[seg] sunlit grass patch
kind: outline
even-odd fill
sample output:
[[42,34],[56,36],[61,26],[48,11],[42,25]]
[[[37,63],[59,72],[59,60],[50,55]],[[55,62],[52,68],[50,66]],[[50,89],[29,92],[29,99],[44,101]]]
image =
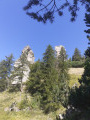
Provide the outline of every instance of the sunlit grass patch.
[[70,77],[69,86],[72,87],[75,83],[78,87],[80,84],[78,80],[81,78],[81,75],[75,75],[74,74],[70,75]]

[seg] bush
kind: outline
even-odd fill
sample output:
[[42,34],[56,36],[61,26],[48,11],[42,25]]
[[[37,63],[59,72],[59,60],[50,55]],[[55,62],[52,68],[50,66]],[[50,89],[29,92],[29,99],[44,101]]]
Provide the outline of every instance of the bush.
[[8,91],[11,92],[16,92],[20,91],[20,86],[21,88],[20,84],[15,84],[17,85],[11,85]]
[[35,109],[39,108],[40,103],[39,96],[33,97],[32,97],[30,101],[27,97],[27,96],[26,94],[19,104],[19,109],[21,110],[29,107],[31,109]]
[[38,104],[36,100],[35,101],[35,97],[30,103],[30,105],[29,105],[31,109],[37,109],[39,105]]
[[22,100],[21,101],[19,104],[19,108],[20,110],[24,109],[29,106],[29,103],[27,99],[26,98]]
[[70,67],[76,68],[80,68],[84,67],[84,61],[72,61],[68,64],[70,64]]

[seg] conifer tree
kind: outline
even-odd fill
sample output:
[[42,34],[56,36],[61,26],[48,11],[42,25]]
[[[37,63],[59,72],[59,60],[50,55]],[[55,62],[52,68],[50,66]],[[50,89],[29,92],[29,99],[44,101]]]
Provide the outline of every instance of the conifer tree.
[[3,91],[7,89],[7,79],[6,79],[8,74],[7,74],[6,61],[4,60],[0,62],[0,91]]
[[6,56],[7,69],[7,74],[8,72],[7,79],[7,84],[8,90],[11,84],[11,82],[10,75],[13,68],[14,58],[12,53],[9,57]]
[[[89,46],[85,53],[85,61],[84,72],[80,80],[79,79],[80,85],[80,87],[75,89],[76,90],[72,90],[71,93],[69,100],[69,104],[73,106],[81,111],[90,111],[90,46]],[[90,21],[89,17],[90,19],[90,14],[86,14],[85,17],[85,22],[87,27],[90,27]],[[89,29],[84,31],[89,35],[87,37],[89,41],[88,45],[89,43],[90,45],[90,34],[89,36],[90,32]],[[90,117],[89,118],[90,120]]]
[[65,68],[68,68],[67,65],[67,60],[68,54],[67,56],[66,51],[64,47],[62,47],[60,51],[60,53],[58,57],[58,66],[60,69],[61,71],[62,69],[62,72],[67,69]]
[[46,2],[43,0],[28,0],[28,4],[24,7],[24,11],[25,10],[27,15],[28,15],[32,18],[38,21],[38,22],[42,22],[45,23],[49,20],[51,22],[53,22],[55,18],[55,14],[58,13],[59,16],[62,16],[64,12],[64,9],[67,8],[71,15],[71,21],[74,21],[77,17],[77,13],[79,10],[81,5],[84,5],[86,11],[90,11],[90,7],[89,9],[90,4],[90,0],[71,0],[73,1],[65,0],[66,1],[60,0],[62,1],[54,0],[46,1]]
[[30,75],[26,85],[27,86],[26,88],[36,99],[36,96],[39,96],[40,104],[40,106],[45,112],[46,113],[57,110],[60,106],[60,102],[61,103],[64,105],[66,105],[68,93],[68,72],[67,63],[66,65],[67,61],[66,62],[67,57],[65,49],[62,48],[61,53],[58,59],[58,70],[56,67],[56,62],[55,53],[51,45],[49,45],[46,50],[44,54],[43,53],[43,58],[41,62],[39,61],[38,61],[32,65],[31,65],[30,69],[31,69]]
[[59,96],[60,101],[65,108],[67,106],[69,91],[69,84],[68,86],[69,81],[68,68],[68,63],[67,58],[68,54],[67,56],[66,51],[64,47],[62,47],[60,53],[58,57],[58,70],[59,76],[58,80],[59,90],[60,94],[59,92],[60,96],[60,98]]
[[51,45],[49,45],[46,50],[43,57],[42,62],[38,61],[31,66],[30,68],[31,70],[29,79],[27,83],[27,88],[30,93],[34,96],[36,97],[37,95],[40,96],[40,105],[46,113],[52,111],[57,110],[55,109],[59,108],[59,104],[57,96],[58,96],[58,73],[55,67],[55,54],[53,49]]
[[[85,68],[83,75],[82,74],[82,79],[80,81],[82,85],[89,86],[90,88],[90,46],[89,46],[85,52],[85,56],[86,60],[85,61],[85,65],[84,70]],[[85,21],[87,27],[90,27],[90,14],[86,14],[85,17],[84,21]],[[84,31],[88,34],[87,37],[89,41],[88,44],[90,45],[90,34],[89,36],[90,32],[90,29]]]
[[28,81],[26,83],[26,90],[28,90],[28,92],[29,92],[33,95],[39,93],[40,92],[41,82],[42,82],[41,79],[41,74],[40,65],[40,61],[35,62],[34,64],[30,65],[30,72]]
[[57,91],[58,87],[57,83],[58,79],[58,74],[56,73],[58,73],[55,68],[55,54],[53,49],[51,45],[48,45],[48,46],[44,54],[41,66],[42,74],[42,76],[43,82],[41,87],[42,91],[41,96],[42,94],[42,99],[41,103],[46,113],[47,112],[53,111],[59,107],[58,105],[60,104],[57,102]]
[[17,79],[17,83],[15,84],[20,84],[20,89],[22,93],[23,89],[23,85],[22,80],[24,75],[24,71],[26,71],[26,69],[25,65],[29,63],[28,62],[26,58],[26,54],[24,52],[20,57],[20,61],[19,59],[20,62],[21,63],[16,66],[14,66],[14,70],[12,72],[11,78],[14,82],[16,78]]
[[81,54],[78,48],[75,48],[74,55],[72,57],[72,61],[78,61],[82,60]]
[[10,78],[11,71],[13,66],[13,56],[11,53],[11,55],[7,57],[6,55],[6,59],[1,61],[0,64],[0,91],[2,91],[8,89],[11,83]]

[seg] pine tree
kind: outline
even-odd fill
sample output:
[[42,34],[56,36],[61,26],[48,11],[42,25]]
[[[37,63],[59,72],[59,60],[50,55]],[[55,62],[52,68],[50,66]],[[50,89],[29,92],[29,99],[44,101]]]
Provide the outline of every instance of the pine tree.
[[3,91],[7,89],[7,79],[6,79],[8,74],[7,74],[6,61],[4,60],[0,62],[0,91]]
[[26,54],[24,52],[20,57],[20,61],[19,59],[20,62],[21,63],[16,66],[14,66],[14,70],[12,71],[11,78],[13,81],[11,82],[15,81],[16,78],[17,82],[16,85],[19,84],[20,84],[20,89],[22,93],[23,89],[23,84],[22,80],[24,75],[24,71],[26,71],[26,67],[25,66],[29,64],[26,58]]
[[72,61],[80,61],[82,59],[81,54],[78,48],[75,48],[74,55],[72,57]]
[[26,83],[26,91],[27,89],[29,93],[30,92],[34,97],[34,94],[36,94],[40,92],[41,82],[42,82],[41,77],[40,63],[40,61],[35,62],[34,64],[30,65],[30,73],[28,81]]
[[58,73],[56,69],[55,68],[55,54],[53,49],[50,44],[46,50],[43,57],[42,62],[38,61],[30,67],[31,70],[29,79],[26,85],[27,85],[27,88],[30,93],[36,98],[36,96],[40,96],[39,101],[40,99],[40,107],[44,108],[43,109],[46,113],[52,111],[57,110],[55,109],[59,108],[59,104],[57,96],[59,88],[58,90]]
[[[77,17],[77,13],[80,8],[81,5],[84,5],[86,11],[88,12],[89,11],[90,13],[90,7],[89,9],[90,3],[90,1],[88,0],[72,0],[72,2],[68,0],[62,1],[64,0],[59,1],[55,0],[51,0],[46,2],[43,1],[45,0],[28,0],[28,4],[24,7],[24,11],[25,10],[27,15],[28,15],[32,18],[38,21],[38,22],[42,22],[45,23],[49,20],[51,22],[53,22],[56,16],[55,15],[57,12],[59,16],[62,16],[64,12],[64,9],[67,8],[68,8],[69,11],[71,15],[71,21],[75,21]],[[38,9],[35,9],[36,8]]]
[[60,101],[65,108],[67,106],[69,91],[69,84],[68,86],[69,81],[68,68],[68,63],[67,58],[68,54],[67,56],[66,51],[64,47],[62,47],[60,53],[58,57],[58,72],[59,76],[58,80],[59,90],[60,94],[59,92],[60,96],[60,98],[59,96]]
[[[69,104],[73,106],[81,111],[90,111],[90,46],[89,46],[85,53],[85,59],[84,72],[80,80],[79,79],[80,85],[80,87],[75,89],[76,90],[72,90],[71,93],[69,100]],[[89,17],[90,19],[90,14],[86,14],[85,17],[85,22],[87,27],[90,27],[90,21]],[[89,43],[90,45],[90,38],[89,40],[90,36],[89,34],[90,34],[89,28],[88,30],[85,30],[85,32],[89,35],[87,37],[89,41],[88,45]],[[90,120],[90,117],[89,118]]]
[[30,74],[28,82],[27,80],[26,88],[32,95],[36,97],[39,96],[40,106],[44,111],[46,113],[57,110],[60,106],[61,102],[64,106],[65,105],[67,104],[68,90],[68,76],[67,59],[66,61],[67,57],[66,52],[62,47],[61,53],[58,59],[58,70],[56,67],[56,62],[55,53],[51,45],[49,45],[46,50],[44,54],[43,53],[43,58],[41,62],[39,61],[30,66],[31,71]]
[[67,65],[67,60],[68,54],[67,56],[66,51],[64,47],[62,47],[60,51],[60,53],[58,57],[58,66],[60,69],[61,71],[62,69],[62,73],[65,69],[66,71]]
[[7,78],[7,82],[8,82],[7,84],[8,90],[11,84],[10,75],[13,68],[14,58],[12,53],[9,57],[6,56],[7,69],[7,73],[8,73]]
[[0,91],[4,91],[4,90],[8,89],[11,83],[10,79],[10,75],[13,65],[13,55],[11,54],[8,58],[6,55],[6,60],[2,60],[0,63]]
[[[86,57],[85,63],[84,72],[80,81],[82,85],[89,86],[90,88],[90,46],[89,46],[85,52],[85,59]],[[84,20],[86,24],[87,27],[90,27],[90,21],[89,17],[90,19],[90,14],[85,14],[85,19]],[[90,34],[89,36],[90,32],[90,29],[84,31],[88,34],[87,37],[89,41],[88,45],[89,44],[90,45]]]
[[41,87],[42,91],[41,96],[42,94],[42,99],[41,103],[43,108],[45,111],[46,112],[54,111],[55,110],[59,107],[59,103],[57,103],[57,91],[58,87],[57,83],[58,79],[58,73],[55,68],[55,54],[53,49],[51,45],[49,45],[46,50],[43,57],[42,64],[41,63],[42,76],[43,82]]

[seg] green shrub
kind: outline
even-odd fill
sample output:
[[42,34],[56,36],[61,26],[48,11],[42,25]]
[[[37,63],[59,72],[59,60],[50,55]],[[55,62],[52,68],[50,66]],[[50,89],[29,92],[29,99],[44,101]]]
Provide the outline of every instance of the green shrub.
[[24,109],[29,106],[29,103],[27,99],[26,98],[22,100],[21,101],[19,104],[19,108],[20,110]]
[[20,91],[20,86],[21,88],[20,84],[15,84],[17,85],[11,85],[8,91],[11,92],[16,92]]
[[70,67],[76,68],[80,68],[84,67],[84,61],[72,61],[68,64],[70,64]]
[[38,108],[38,106],[36,100],[34,98],[34,100],[30,102],[30,108],[34,109]]
[[34,94],[34,95],[30,103],[30,108],[35,109],[39,108],[40,104],[41,97],[40,94]]

